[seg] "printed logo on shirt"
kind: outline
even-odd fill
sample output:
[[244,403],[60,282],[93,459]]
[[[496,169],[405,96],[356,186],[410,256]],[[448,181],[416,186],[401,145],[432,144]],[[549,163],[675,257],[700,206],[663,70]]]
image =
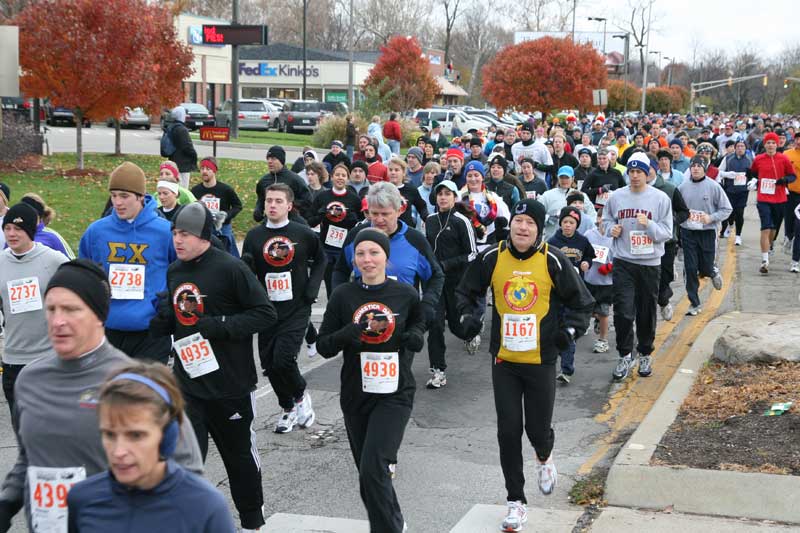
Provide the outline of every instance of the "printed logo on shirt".
[[327,205],[326,210],[326,217],[332,222],[341,222],[345,218],[347,213],[347,209],[345,205],[341,202],[337,201],[332,201]]
[[375,302],[371,302],[363,305],[356,310],[353,316],[353,322],[362,326],[361,341],[370,344],[379,344],[387,341],[394,332],[396,324],[395,315],[389,307],[381,303]]
[[99,402],[99,397],[97,388],[92,388],[84,391],[80,394],[79,399],[79,407],[87,409],[96,409]]
[[617,219],[619,220],[627,218],[637,218],[638,214],[645,214],[648,219],[652,220],[653,216],[651,212],[647,210],[641,209],[621,209],[617,211]]
[[146,265],[147,261],[143,255],[144,251],[150,246],[146,243],[140,244],[134,243],[112,242],[108,242],[109,252],[107,259],[108,263],[118,263],[139,264]]
[[535,283],[531,280],[525,277],[519,276],[514,276],[504,284],[503,291],[504,298],[508,306],[513,310],[517,312],[526,311],[533,307],[538,298],[538,289]]
[[177,319],[179,323],[185,326],[191,326],[195,324],[204,311],[204,307],[203,296],[196,285],[192,283],[183,283],[175,291],[173,295],[173,308]]
[[572,260],[580,260],[583,254],[582,250],[568,247],[563,247],[559,249],[564,253],[564,255],[568,258]]
[[262,250],[263,256],[266,262],[270,265],[276,267],[286,266],[292,262],[295,252],[294,243],[285,236],[276,236],[266,241]]

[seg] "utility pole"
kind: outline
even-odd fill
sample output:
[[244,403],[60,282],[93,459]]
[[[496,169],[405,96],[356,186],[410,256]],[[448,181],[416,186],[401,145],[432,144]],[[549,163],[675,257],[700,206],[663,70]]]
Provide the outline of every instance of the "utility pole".
[[303,18],[302,22],[303,40],[303,78],[301,99],[306,100],[307,82],[307,75],[306,71],[307,65],[307,0],[303,0]]
[[644,115],[646,106],[647,81],[649,46],[649,40],[651,32],[651,27],[652,8],[653,0],[650,0],[649,7],[647,30],[647,36],[644,47],[644,53],[643,55],[644,59],[643,72],[642,89],[641,114]]
[[348,95],[349,109],[352,114],[355,108],[355,97],[353,84],[354,82],[354,46],[355,46],[353,26],[353,8],[354,0],[350,0],[349,7],[349,25],[351,29],[350,33],[349,52],[348,79]]
[[573,45],[575,42],[575,24],[576,18],[577,0],[573,0],[572,21],[572,39]]
[[672,71],[675,59],[674,57],[670,58],[670,57],[665,56],[662,58],[669,61],[668,66],[668,76],[667,74],[668,87],[671,87],[672,81]]
[[629,53],[630,33],[626,32],[625,34],[619,35],[612,35],[612,38],[617,38],[624,39],[624,53],[623,76],[623,106],[624,108],[623,113],[627,113],[627,99],[628,85],[629,63]]
[[[239,54],[238,45],[231,45],[231,102],[230,137],[234,138],[238,138],[238,122],[239,82],[238,78],[239,70]],[[239,10],[238,0],[232,0],[232,19],[231,24],[234,25],[238,24]]]

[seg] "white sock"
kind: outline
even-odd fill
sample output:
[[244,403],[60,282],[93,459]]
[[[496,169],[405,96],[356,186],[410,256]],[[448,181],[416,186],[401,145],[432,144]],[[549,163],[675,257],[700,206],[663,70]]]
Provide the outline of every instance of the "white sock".
[[768,262],[769,258],[769,253],[767,252],[761,254],[762,256],[762,261]]

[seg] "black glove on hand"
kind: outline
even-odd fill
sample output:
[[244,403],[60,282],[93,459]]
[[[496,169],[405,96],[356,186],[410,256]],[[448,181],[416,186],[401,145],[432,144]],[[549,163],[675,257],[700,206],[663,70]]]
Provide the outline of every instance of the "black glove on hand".
[[242,254],[241,259],[247,266],[251,271],[255,273],[256,271],[255,263],[254,258],[251,253],[246,253]]
[[402,346],[411,352],[418,352],[422,350],[424,343],[424,338],[422,333],[416,329],[411,329],[404,332],[401,336],[401,342]]
[[464,334],[467,340],[471,339],[478,335],[483,325],[482,321],[473,315],[469,314],[465,314],[460,317],[460,322],[462,326]]
[[776,180],[776,185],[780,185],[784,186],[787,185],[787,180],[785,177]]
[[601,188],[601,190],[603,193],[610,192],[612,189],[610,184],[604,184]]
[[227,333],[222,321],[215,317],[203,316],[199,318],[196,324],[197,329],[205,339],[212,340],[222,340],[227,337]]
[[361,341],[361,334],[363,330],[359,324],[353,323],[348,323],[334,334],[337,344],[350,345],[358,345]]
[[157,307],[156,314],[151,320],[149,325],[151,336],[156,337],[166,336],[174,333],[174,312],[170,301],[169,294],[167,291],[157,292]]
[[570,343],[574,338],[572,334],[566,330],[562,329],[556,334],[554,342],[556,346],[559,351],[564,351],[568,349],[570,345]]

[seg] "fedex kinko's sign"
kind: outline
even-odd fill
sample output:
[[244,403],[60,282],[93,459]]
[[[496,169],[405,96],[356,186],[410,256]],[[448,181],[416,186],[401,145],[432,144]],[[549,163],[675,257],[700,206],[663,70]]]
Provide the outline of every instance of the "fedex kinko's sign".
[[[239,75],[271,77],[303,77],[303,67],[289,64],[271,64],[267,62],[253,63],[249,64],[244,62],[239,62]],[[305,70],[306,77],[312,78],[316,78],[320,76],[320,69],[315,66],[308,66]]]

